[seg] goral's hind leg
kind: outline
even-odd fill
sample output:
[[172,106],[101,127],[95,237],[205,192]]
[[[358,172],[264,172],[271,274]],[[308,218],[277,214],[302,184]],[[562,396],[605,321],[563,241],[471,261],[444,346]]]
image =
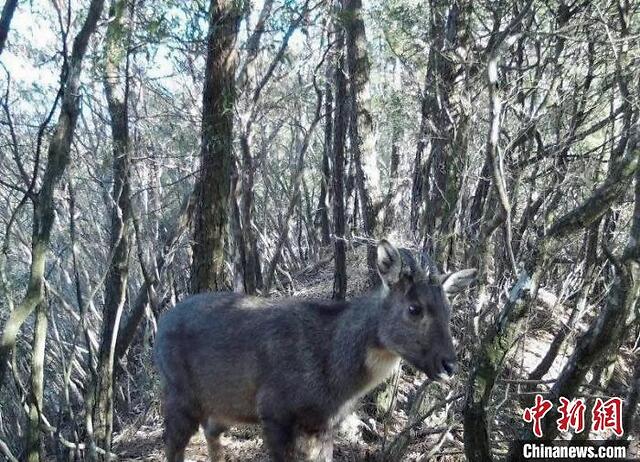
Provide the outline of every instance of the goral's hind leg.
[[208,447],[209,455],[212,462],[224,462],[224,458],[223,449],[220,440],[221,434],[228,429],[224,426],[215,422],[212,418],[208,418],[206,423],[203,426],[204,432]]

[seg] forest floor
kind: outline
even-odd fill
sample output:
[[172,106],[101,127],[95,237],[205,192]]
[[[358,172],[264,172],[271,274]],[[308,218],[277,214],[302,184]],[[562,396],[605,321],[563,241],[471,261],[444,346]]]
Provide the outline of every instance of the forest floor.
[[[447,384],[429,383],[426,376],[405,365],[395,384],[380,387],[365,399],[363,404],[344,422],[335,440],[334,461],[342,462],[379,460],[381,448],[393,440],[406,426],[418,392],[428,387],[423,407],[429,408],[432,401],[454,395],[461,397],[464,390],[464,384],[455,382]],[[459,398],[448,418],[444,409],[434,413],[410,431],[410,443],[401,461],[435,460],[442,461],[464,461],[462,437],[461,402]],[[115,436],[115,451],[121,461],[164,461],[162,446],[162,424],[157,403],[155,401],[140,418]],[[540,361],[559,326],[565,319],[541,310],[531,320],[531,331],[537,335],[530,335],[521,345],[522,355],[518,364],[508,364],[504,377],[510,379],[522,379]],[[495,401],[500,410],[496,415],[492,434],[494,447],[504,454],[507,448],[507,442],[515,437],[515,429],[522,428],[522,407],[515,395],[517,387],[501,382],[495,387]],[[259,426],[232,427],[222,438],[227,462],[265,462],[269,460]],[[308,298],[327,298],[331,297],[333,278],[333,263],[327,259],[318,264],[302,270],[289,281],[293,286],[293,295]],[[362,293],[366,285],[366,257],[361,249],[350,250],[348,257],[349,296]],[[208,462],[207,447],[203,434],[200,430],[192,439],[186,451],[186,461]],[[559,355],[560,359],[555,362],[546,377],[556,377],[567,355]],[[385,388],[390,391],[395,386],[395,404],[390,407]]]

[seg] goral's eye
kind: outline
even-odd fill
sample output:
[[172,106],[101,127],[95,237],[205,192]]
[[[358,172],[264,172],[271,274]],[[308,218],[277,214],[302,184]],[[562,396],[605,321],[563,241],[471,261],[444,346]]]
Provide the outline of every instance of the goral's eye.
[[422,307],[415,305],[409,305],[408,310],[409,314],[412,316],[418,316],[422,314]]

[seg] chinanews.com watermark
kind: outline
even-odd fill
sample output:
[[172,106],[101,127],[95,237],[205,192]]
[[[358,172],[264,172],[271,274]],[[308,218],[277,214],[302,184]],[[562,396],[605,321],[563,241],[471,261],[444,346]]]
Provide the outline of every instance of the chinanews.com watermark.
[[519,441],[516,450],[520,460],[525,461],[583,461],[596,460],[619,461],[640,461],[637,454],[631,454],[630,447],[630,441],[621,439],[624,434],[622,418],[622,399],[617,397],[606,399],[596,398],[589,410],[584,398],[568,399],[560,396],[557,410],[559,417],[555,422],[559,433],[570,432],[577,435],[583,432],[590,421],[590,430],[595,433],[617,439],[603,440],[557,440],[551,441],[541,440],[544,436],[542,423],[544,418],[553,408],[553,403],[537,394],[533,406],[525,409],[522,416],[525,422],[531,425],[531,429],[537,440],[527,440]]
[[629,441],[604,441],[586,440],[584,441],[551,441],[547,442],[531,441],[522,441],[518,442],[518,452],[521,456],[520,460],[525,461],[587,461],[591,460],[622,461],[628,461],[637,460],[629,457],[628,449]]

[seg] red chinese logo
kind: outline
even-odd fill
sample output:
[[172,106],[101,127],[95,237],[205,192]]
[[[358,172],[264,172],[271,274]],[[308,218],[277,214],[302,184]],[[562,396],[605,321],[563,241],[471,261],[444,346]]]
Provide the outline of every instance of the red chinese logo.
[[533,422],[533,432],[536,437],[541,438],[543,435],[541,425],[541,421],[544,417],[551,409],[554,405],[549,401],[544,399],[541,395],[537,394],[535,397],[535,403],[533,407],[524,409],[523,419],[529,423]]
[[[591,431],[598,432],[610,430],[619,437],[623,436],[622,413],[622,398],[614,397],[604,401],[600,398],[596,398],[592,411],[592,424]],[[576,434],[584,431],[586,406],[584,398],[579,398],[570,400],[560,396],[558,410],[560,417],[556,420],[558,431],[565,432],[573,430]],[[532,407],[524,409],[523,418],[525,422],[533,424],[533,434],[540,439],[543,435],[542,426],[542,420],[553,407],[552,402],[543,398],[541,394],[535,394],[535,403]]]
[[593,423],[592,428],[593,431],[600,431],[611,430],[619,437],[623,436],[622,419],[622,398],[615,397],[604,401],[600,398],[596,398],[592,413],[592,419]]
[[584,417],[586,406],[583,398],[573,399],[571,401],[564,397],[559,397],[561,405],[557,408],[561,416],[557,421],[557,427],[559,431],[568,431],[572,428],[577,433],[581,433],[584,429],[585,424]]

